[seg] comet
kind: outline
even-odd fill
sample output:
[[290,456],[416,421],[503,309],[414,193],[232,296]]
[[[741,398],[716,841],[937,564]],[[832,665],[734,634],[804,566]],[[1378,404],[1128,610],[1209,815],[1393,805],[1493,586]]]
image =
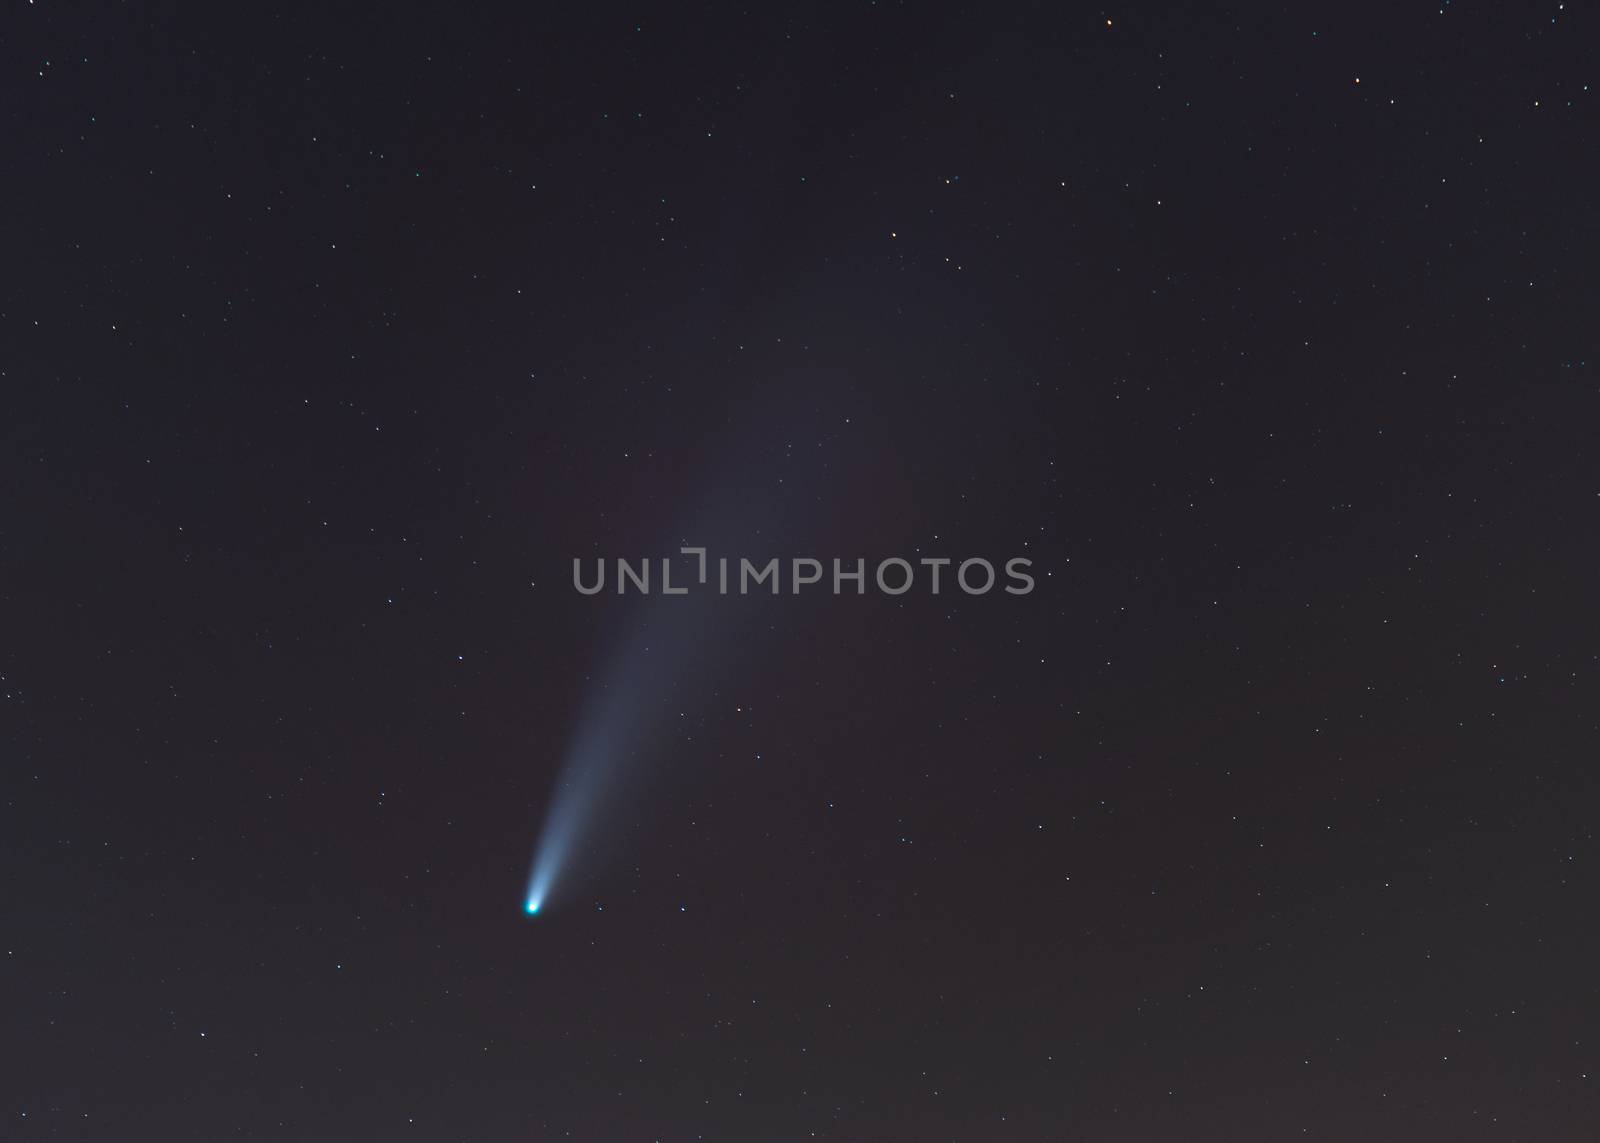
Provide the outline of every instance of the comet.
[[598,843],[607,833],[602,827],[628,793],[644,784],[634,760],[653,753],[645,745],[660,737],[660,716],[672,687],[672,648],[683,649],[674,630],[664,631],[655,623],[643,629],[650,637],[637,636],[626,653],[615,658],[608,683],[592,694],[580,714],[574,736],[562,762],[535,848],[523,900],[523,912],[530,918],[541,914],[564,885],[582,839],[591,839],[588,848],[606,852],[613,848]]
[[[683,751],[685,712],[702,711],[720,688],[743,685],[738,668],[775,628],[770,606],[757,619],[742,608],[742,598],[714,593],[701,566],[696,590],[683,595],[639,594],[622,599],[624,627],[613,629],[608,651],[589,677],[595,682],[579,706],[536,841],[521,906],[528,919],[556,910],[572,892],[576,875],[617,856],[623,806],[644,796],[653,776],[670,757]],[[808,374],[808,385],[770,387],[726,429],[720,463],[706,473],[703,500],[682,531],[639,546],[641,551],[736,551],[752,536],[774,551],[807,550],[811,543],[803,521],[814,519],[832,490],[848,488],[849,472],[842,466],[821,472],[803,500],[793,500],[791,484],[752,481],[748,474],[766,469],[770,441],[793,439],[809,423],[822,436],[831,431],[819,418],[834,378]],[[609,597],[580,590],[572,597],[578,606],[601,607]]]

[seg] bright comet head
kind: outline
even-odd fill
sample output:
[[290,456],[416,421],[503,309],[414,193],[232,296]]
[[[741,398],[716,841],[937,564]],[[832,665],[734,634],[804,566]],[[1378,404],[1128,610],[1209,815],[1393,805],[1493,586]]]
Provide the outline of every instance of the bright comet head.
[[539,911],[541,906],[541,902],[533,898],[529,898],[525,904],[525,913],[530,916],[536,915]]

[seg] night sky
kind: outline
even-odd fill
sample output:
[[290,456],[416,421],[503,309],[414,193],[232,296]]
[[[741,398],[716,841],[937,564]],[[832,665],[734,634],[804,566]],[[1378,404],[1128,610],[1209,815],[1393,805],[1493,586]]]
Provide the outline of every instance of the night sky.
[[[37,3],[8,5],[0,49],[0,1140],[927,1143],[1587,1140],[1600,1134],[1600,604],[1600,90],[1600,18],[1583,3],[1157,6],[827,4],[677,7]],[[785,566],[783,594],[579,593],[572,562],[675,557],[681,545]],[[1032,560],[1031,594],[877,590],[878,560]],[[867,560],[868,590],[788,589],[791,558]],[[541,839],[563,857],[537,916],[524,910]]]

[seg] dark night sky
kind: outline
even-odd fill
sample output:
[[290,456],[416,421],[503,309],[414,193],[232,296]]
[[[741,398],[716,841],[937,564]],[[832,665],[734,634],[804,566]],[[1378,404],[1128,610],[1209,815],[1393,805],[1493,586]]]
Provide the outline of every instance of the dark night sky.
[[[91,4],[11,4],[0,35],[0,1140],[929,1142],[1592,1141],[1600,1118],[1597,709],[1600,529],[1596,14],[1577,3],[1199,8],[880,4],[657,8]],[[1037,591],[694,600],[578,595],[571,560],[669,555],[683,542],[731,556],[1032,558]],[[584,825],[548,910],[521,910],[539,829],[584,728],[634,728],[613,792]]]

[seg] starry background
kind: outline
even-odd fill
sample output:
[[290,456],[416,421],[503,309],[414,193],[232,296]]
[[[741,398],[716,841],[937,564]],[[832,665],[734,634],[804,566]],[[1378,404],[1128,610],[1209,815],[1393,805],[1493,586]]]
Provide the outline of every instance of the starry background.
[[[56,4],[11,4],[0,35],[0,678],[0,1136],[7,1140],[1281,1140],[1581,1140],[1599,1123],[1596,974],[1597,380],[1595,15],[1581,4],[1145,7],[847,5],[670,9]],[[571,590],[572,557],[656,555],[709,538],[726,555],[1031,557],[1040,585],[1030,597],[803,597],[719,605],[665,683],[629,661],[649,607]],[[528,858],[581,711],[601,692],[656,727],[621,797],[585,833],[559,908],[521,915]]]

